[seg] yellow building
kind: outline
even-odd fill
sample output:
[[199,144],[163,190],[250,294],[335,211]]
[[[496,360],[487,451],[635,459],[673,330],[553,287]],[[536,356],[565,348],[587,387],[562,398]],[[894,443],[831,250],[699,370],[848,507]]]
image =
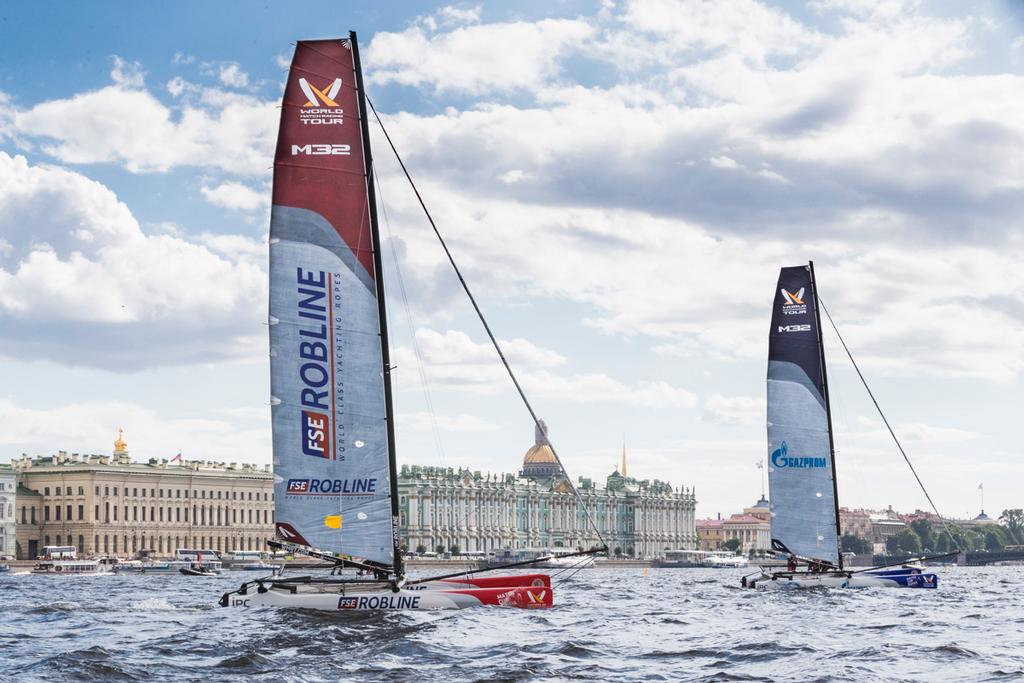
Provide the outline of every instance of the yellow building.
[[107,555],[127,557],[145,549],[157,556],[172,556],[177,548],[198,548],[224,551],[265,549],[267,540],[273,538],[273,484],[270,466],[183,460],[150,459],[147,463],[132,462],[120,433],[111,456],[69,454],[62,450],[53,456],[37,458],[24,456],[10,463],[17,477],[15,509],[18,558],[34,559],[45,545],[75,545],[81,555]]
[[698,549],[704,551],[711,551],[723,549],[723,544],[725,539],[723,535],[723,523],[721,519],[705,519],[696,521],[696,531],[698,539]]

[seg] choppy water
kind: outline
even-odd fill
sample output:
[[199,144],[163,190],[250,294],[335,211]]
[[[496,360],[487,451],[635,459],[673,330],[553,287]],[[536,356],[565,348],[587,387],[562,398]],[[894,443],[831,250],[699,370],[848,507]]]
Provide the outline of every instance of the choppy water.
[[1024,567],[941,569],[939,591],[878,589],[757,593],[736,588],[740,571],[690,570],[589,569],[555,588],[556,607],[548,612],[485,608],[454,612],[365,614],[223,609],[214,606],[221,591],[252,577],[230,571],[215,580],[177,576],[97,577],[0,576],[0,679],[23,681],[83,680],[88,681],[243,681],[430,680],[461,681],[551,679],[742,681],[1007,681],[1024,679],[1024,599],[1019,590]]

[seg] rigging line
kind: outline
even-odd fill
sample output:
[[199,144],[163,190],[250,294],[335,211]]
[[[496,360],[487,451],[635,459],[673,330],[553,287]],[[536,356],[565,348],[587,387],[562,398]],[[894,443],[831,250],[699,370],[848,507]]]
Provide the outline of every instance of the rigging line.
[[[567,583],[581,571],[586,567],[591,558],[586,556],[568,566],[554,573],[550,576],[553,587]],[[568,572],[568,576],[557,577]]]
[[876,399],[858,365],[852,355],[819,293],[818,300],[829,321],[875,407],[925,496],[937,516],[942,524],[943,528],[955,547],[959,548],[958,543],[951,532],[945,518],[942,516],[905,451]]
[[443,463],[447,462],[446,454],[443,445],[425,369],[425,363],[420,346],[416,338],[406,287],[394,243],[394,239],[391,229],[389,215],[383,195],[379,175],[374,167],[373,172],[376,182],[377,191],[388,236],[391,254],[397,276],[401,298],[406,315],[406,322],[410,334],[426,406],[430,416],[433,435],[438,454]]
[[[539,432],[546,435],[546,431],[541,426],[540,421],[526,396],[491,329],[468,286],[449,249],[426,206],[410,174],[387,131],[371,99],[367,95],[366,100],[415,194],[417,199],[442,247],[487,334]],[[565,479],[584,511],[598,538],[607,550],[607,544],[577,488],[568,475],[553,445],[548,439],[549,448],[566,477]]]

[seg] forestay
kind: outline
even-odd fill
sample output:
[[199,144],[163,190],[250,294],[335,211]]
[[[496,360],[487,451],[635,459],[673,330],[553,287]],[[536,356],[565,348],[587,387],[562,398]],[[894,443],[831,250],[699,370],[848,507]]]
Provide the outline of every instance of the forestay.
[[389,453],[379,297],[383,291],[374,255],[370,213],[373,185],[369,185],[356,72],[358,64],[349,40],[299,41],[285,87],[275,162],[270,247],[270,347],[276,530],[282,540],[392,566],[395,562]]
[[775,549],[839,566],[834,462],[830,432],[827,385],[814,286],[812,265],[782,268],[775,294],[770,336],[767,390],[767,418],[772,541]]

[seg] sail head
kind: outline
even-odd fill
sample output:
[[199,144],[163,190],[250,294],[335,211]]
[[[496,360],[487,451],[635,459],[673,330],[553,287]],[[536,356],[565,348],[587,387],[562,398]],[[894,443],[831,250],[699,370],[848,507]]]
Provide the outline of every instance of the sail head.
[[812,271],[809,265],[781,268],[775,294],[769,345],[767,389],[768,474],[771,506],[771,527],[773,548],[835,565],[839,563],[837,514],[827,389]]
[[383,386],[382,321],[378,299],[381,273],[375,268],[364,140],[361,130],[355,61],[352,41],[322,40],[298,42],[285,87],[275,161],[270,240],[270,340],[275,512],[276,535],[284,541],[393,566],[396,560],[391,496],[393,472],[387,428],[388,413]]

